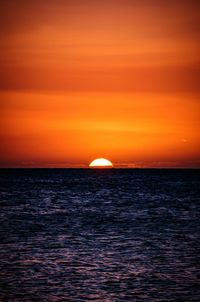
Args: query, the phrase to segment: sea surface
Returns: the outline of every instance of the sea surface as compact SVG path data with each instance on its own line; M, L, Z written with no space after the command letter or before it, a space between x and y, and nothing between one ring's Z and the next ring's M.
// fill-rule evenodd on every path
M0 198L1 211L0 216L0 301L22 302L27 301L49 302L64 301L93 301L112 302L117 301L124 302L128 301L145 302L200 301L199 283L200 279L200 243L199 239L200 231L200 170L108 169L104 170L74 169L1 169L0 174L1 189Z

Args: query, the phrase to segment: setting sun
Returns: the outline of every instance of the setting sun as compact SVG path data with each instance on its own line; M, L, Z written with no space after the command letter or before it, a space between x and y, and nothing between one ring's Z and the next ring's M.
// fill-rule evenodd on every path
M96 168L112 168L113 166L113 164L108 160L103 158L99 158L94 160L90 163L89 167Z

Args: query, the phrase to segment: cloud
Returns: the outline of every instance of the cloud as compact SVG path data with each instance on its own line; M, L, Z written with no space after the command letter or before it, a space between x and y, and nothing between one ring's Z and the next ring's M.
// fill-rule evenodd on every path
M170 92L184 92L199 91L199 85L198 81L200 73L198 39L199 29L198 9L200 5L198 1L162 1L154 0L148 1L110 0L106 1L78 0L39 1L3 0L0 24L2 38L1 61L1 77L0 81L2 90L25 90L108 91Z
M9 66L7 67L3 66L1 70L0 84L1 90L10 90L61 91L89 91L132 92L183 92L200 92L199 80L200 74L200 67L196 66L172 67L148 67L126 68L119 68L119 67L102 70L91 70L90 68L75 70L62 69L43 67L35 67Z

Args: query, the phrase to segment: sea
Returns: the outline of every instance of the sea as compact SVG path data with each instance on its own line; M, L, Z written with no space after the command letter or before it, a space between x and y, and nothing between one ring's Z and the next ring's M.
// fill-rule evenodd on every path
M42 302L81 301L124 302L172 302L176 301L195 302L200 302L200 243L199 239L200 231L200 170L177 169L40 169L0 169L1 193L0 191L0 302L12 302L35 301Z

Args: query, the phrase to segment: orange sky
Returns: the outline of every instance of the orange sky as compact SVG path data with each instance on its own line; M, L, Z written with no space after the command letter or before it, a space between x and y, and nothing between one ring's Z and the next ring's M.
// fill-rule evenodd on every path
M199 45L200 1L118 0L67 0L49 1L29 0L3 0L1 4L1 16L0 20L1 38L0 112L1 116L0 126L1 154L0 167L86 167L94 158L101 157L109 158L117 167L200 167L200 87L199 78L200 74Z

